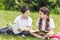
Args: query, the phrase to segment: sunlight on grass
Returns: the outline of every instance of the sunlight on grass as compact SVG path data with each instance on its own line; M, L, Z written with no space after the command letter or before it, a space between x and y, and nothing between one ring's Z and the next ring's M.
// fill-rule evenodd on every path
M7 23L8 25L9 21L13 24L14 20L16 16L20 15L20 12L16 11L8 11L0 10L0 28L2 28L6 26ZM15 36L9 35L0 35L0 40L40 40L42 39L32 37L28 37L24 38ZM60 15L51 14L50 16L54 19L55 25L56 28L54 29L56 33L57 32L60 31L59 28L60 30ZM39 16L38 12L31 12L31 16L33 20L33 21L32 25L33 23L32 28L35 29L36 29L36 22Z

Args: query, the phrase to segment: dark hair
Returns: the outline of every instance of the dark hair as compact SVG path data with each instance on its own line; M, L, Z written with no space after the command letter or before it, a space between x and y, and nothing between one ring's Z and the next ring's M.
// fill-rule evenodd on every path
M24 6L21 8L21 12L24 14L27 10L30 10L28 6Z
M38 10L40 11L44 13L44 14L48 16L47 20L46 18L46 23L45 30L49 31L48 27L49 29L49 13L50 15L49 10L47 7L42 7ZM42 25L42 18L40 18L39 21L39 29L41 29Z

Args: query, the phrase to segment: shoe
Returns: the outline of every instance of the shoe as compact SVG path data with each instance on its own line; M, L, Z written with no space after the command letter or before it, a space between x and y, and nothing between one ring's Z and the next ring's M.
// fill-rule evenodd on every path
M25 38L26 36L25 35L21 35L21 37Z

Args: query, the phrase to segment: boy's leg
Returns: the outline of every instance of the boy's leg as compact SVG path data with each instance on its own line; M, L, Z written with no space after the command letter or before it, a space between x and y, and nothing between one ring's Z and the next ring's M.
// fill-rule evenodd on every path
M0 34L2 34L2 31L0 29Z
M1 29L0 28L1 31L9 29L7 28L9 27L5 27Z
M27 31L22 31L22 34L26 36L29 36L31 34Z
M0 29L0 32L5 33L6 33L6 32L8 29L8 27L3 27L5 28Z
M29 34L29 32L25 31L23 31L20 33L16 35L23 35L28 36Z
M12 31L13 30L9 30L9 29L5 32L10 35L10 34L15 35Z
M12 30L9 29L9 27L5 27L1 29L0 28L0 32L4 33L3 34L7 33L8 34L13 34Z

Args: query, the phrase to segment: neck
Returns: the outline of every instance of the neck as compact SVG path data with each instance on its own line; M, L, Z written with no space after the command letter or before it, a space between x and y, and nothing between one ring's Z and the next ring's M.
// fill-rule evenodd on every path
M43 20L45 20L49 17L47 16L43 18L45 19Z
M26 18L23 14L22 17L24 20Z
M43 19L46 21L46 18Z
M46 20L48 18L46 17L43 19Z

